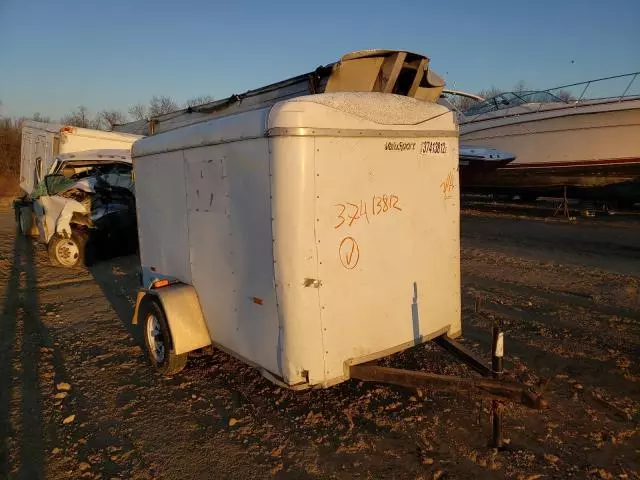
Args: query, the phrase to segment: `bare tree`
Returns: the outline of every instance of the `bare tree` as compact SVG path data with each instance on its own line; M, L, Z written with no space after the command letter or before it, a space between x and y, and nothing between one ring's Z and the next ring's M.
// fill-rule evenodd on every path
M92 119L90 113L86 107L81 104L77 109L73 111L69 114L62 117L60 121L61 123L78 127L85 128L96 128L98 123L96 120Z
M46 123L50 123L51 121L50 117L42 115L38 112L37 112L33 114L30 119L39 122Z
M172 112L178 110L179 106L171 97L165 96L158 96L154 95L149 102L148 113L150 117L154 117L160 115Z
M454 106L458 111L464 112L473 106L478 104L478 100L472 98L454 95L449 97L448 99ZM477 95L485 99L491 98L503 92L504 91L493 86L489 89L485 89L477 93Z
M135 120L141 120L176 111L181 107L169 96L161 96L155 95L150 100L148 106L140 102L130 107L128 110L129 115Z
M566 102L576 100L575 96L569 91L567 90L562 89L555 92L553 93L562 100Z
M490 87L492 88L481 90L478 94L478 95L486 99L488 99L500 94L505 92L505 91L494 86Z
M214 101L214 97L210 95L199 95L201 96L196 96L190 99L185 102L185 108L193 107L209 103Z
M0 120L0 191L4 194L19 193L18 182L20 167L21 129L20 130L21 119L14 119L7 117L2 117Z
M104 110L98 113L97 118L99 128L109 131L112 131L114 126L120 124L126 123L127 119L126 115L120 111L116 110Z
M522 93L526 91L527 90L526 87L525 83L523 80L519 80L514 86L512 91L516 93Z
M140 103L137 103L129 108L128 112L131 117L135 120L142 120L147 118L147 108L144 104Z

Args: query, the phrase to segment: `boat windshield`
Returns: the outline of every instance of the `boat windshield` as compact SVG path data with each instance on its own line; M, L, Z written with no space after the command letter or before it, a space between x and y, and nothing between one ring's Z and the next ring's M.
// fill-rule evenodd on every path
M511 108L525 104L534 103L553 103L557 102L564 103L568 102L546 91L524 91L522 92L504 92L477 104L476 104L464 111L464 116L469 116L478 115L499 110Z

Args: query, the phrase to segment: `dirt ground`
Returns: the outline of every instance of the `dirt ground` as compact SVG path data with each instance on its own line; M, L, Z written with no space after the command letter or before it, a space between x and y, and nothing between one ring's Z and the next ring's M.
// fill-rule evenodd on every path
M343 479L459 479L640 478L640 218L578 218L576 223L467 209L462 216L463 344L488 358L492 321L501 321L506 333L506 365L519 379L532 385L544 380L551 409L537 412L510 403L505 410L506 451L497 451L486 446L490 438L490 402L477 396L433 390L418 391L351 381L327 390L297 393L277 388L252 369L222 353L193 357L182 374L165 379L148 368L139 332L130 323L136 286L136 257L117 258L84 270L70 271L49 266L43 247L15 236L14 216L6 202L0 209L0 477L32 479L90 478ZM385 364L465 376L468 369L429 344L392 357Z

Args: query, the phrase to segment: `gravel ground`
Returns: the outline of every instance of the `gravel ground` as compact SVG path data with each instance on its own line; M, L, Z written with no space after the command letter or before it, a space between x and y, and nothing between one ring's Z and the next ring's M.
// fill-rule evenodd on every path
M49 266L43 246L16 237L13 215L6 201L0 207L0 439L0 478L133 478L137 479L232 478L336 478L459 479L640 478L640 221L620 219L580 218L575 223L467 209L462 217L463 344L486 357L489 351L491 323L501 320L506 334L506 367L523 382L533 385L545 380L550 409L536 412L510 403L505 409L506 451L496 451L486 446L490 436L490 402L480 397L434 390L419 391L351 381L327 390L297 393L277 388L252 369L223 353L194 356L181 374L165 379L148 368L139 331L130 324L136 285L137 257L120 257L83 270L70 271ZM385 360L385 365L466 376L469 370L432 345L417 347Z

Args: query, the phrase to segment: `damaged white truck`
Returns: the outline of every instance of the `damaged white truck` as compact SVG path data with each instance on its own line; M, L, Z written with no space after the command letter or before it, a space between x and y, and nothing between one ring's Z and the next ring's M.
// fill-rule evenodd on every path
M22 127L22 140L20 186L23 194L14 204L18 229L23 235L35 237L47 246L50 260L53 265L71 268L91 263L105 251L129 251L137 248L135 202L130 151L131 146L140 136L26 121Z

